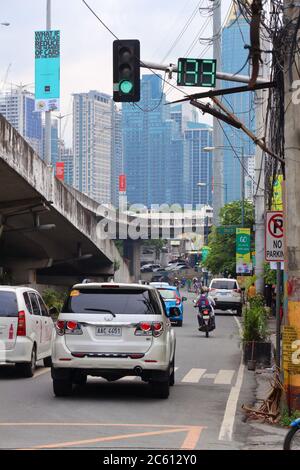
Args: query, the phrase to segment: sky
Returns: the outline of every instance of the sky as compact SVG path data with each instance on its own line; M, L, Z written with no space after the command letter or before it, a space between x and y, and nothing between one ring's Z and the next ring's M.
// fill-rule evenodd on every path
M114 33L120 39L128 38L139 39L141 43L141 60L162 63L177 63L178 57L201 57L206 46L199 43L197 39L202 28L201 37L206 38L212 36L212 21L204 10L196 10L197 6L204 8L211 4L211 0L87 0L87 2ZM61 33L61 114L72 113L72 93L85 92L94 89L112 95L112 47L113 37L90 12L81 0L52 0L52 29L59 29ZM9 22L10 26L0 26L0 90L8 89L13 84L28 84L27 88L34 93L34 31L46 29L46 0L1 0L0 23ZM63 136L69 146L72 142L72 115L63 120ZM183 94L166 85L167 100L179 99ZM222 16L224 19L230 4L230 0L222 0ZM186 24L186 29L171 51L171 47ZM212 51L210 47L203 57L212 58ZM176 84L176 75L171 83ZM152 73L144 69L142 73ZM182 92L187 90L181 87ZM202 121L207 122L205 117Z

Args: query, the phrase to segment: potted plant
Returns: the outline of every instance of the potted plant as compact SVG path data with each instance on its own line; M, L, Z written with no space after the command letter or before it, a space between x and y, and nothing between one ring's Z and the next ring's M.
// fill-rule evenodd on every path
M243 360L246 365L250 360L249 369L255 370L255 365L259 365L262 367L271 367L271 358L272 344L268 337L267 326L267 313L264 304L264 299L262 295L257 295L249 300L249 305L246 307L244 315L243 332Z

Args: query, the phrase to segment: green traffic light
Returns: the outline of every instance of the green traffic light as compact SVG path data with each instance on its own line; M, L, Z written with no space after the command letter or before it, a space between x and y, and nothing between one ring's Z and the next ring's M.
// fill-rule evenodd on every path
M125 94L128 94L132 91L133 87L133 83L127 80L122 80L124 81L120 82L119 87L120 91Z

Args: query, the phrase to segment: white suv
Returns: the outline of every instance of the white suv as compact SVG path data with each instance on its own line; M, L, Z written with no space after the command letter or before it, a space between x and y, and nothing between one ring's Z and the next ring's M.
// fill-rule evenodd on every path
M241 316L242 312L242 294L237 280L230 278L216 278L211 281L209 288L210 295L214 300L216 304L216 309L225 310L231 309L236 311L238 316Z
M51 367L51 350L54 327L53 322L49 315L48 310L43 300L38 292L30 288L22 287L0 286L0 364L7 364L14 363L24 377L32 377L38 360L43 359L46 367Z
M71 290L56 323L56 333L52 353L52 374L54 394L58 396L71 395L73 384L84 385L88 376L99 376L111 381L117 380L125 376L139 376L145 381L150 383L154 395L161 398L167 398L169 394L169 386L174 384L175 340L175 333L167 316L164 304L157 290L153 286L137 284L94 283L74 285Z

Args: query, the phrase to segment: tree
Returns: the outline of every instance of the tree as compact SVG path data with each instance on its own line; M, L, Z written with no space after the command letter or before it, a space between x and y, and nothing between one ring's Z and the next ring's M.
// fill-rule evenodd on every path
M210 251L203 265L214 274L225 273L229 274L235 278L236 272L236 234L224 235L217 233L216 227L213 227L210 235L209 236L209 245ZM242 219L242 205L241 201L234 201L227 204L220 210L220 217L221 225L241 225ZM245 200L244 203L244 227L252 229L254 221L254 208L252 202Z

